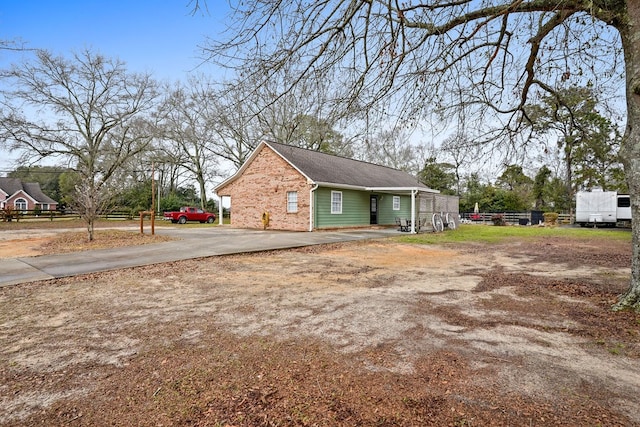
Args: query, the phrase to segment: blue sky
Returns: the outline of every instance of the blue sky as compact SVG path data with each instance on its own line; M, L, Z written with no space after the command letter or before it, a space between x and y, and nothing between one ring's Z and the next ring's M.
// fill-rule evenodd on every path
M134 72L149 72L159 80L174 81L185 78L189 72L216 73L216 69L210 65L202 65L198 45L202 45L207 37L215 39L224 29L224 21L229 9L226 0L207 0L208 12L192 15L188 0L173 0L167 1L145 0L6 0L0 3L0 40L8 41L17 40L31 48L47 49L57 55L70 58L74 52L80 52L86 48L112 58L118 58L125 62L128 70ZM0 51L0 67L4 68L22 59L22 53ZM0 149L0 172L13 168L17 153L8 153Z
M71 56L72 52L89 48L108 57L116 57L124 61L130 71L150 72L160 80L179 80L200 64L198 46L203 44L205 37L215 38L224 28L223 22L228 10L228 5L225 0L207 0L209 14L190 14L189 0L154 1L150 0L7 0L0 3L0 40L19 39L30 47L47 49L60 56ZM16 53L0 52L0 67L16 61ZM207 71L212 69L205 66L199 70Z

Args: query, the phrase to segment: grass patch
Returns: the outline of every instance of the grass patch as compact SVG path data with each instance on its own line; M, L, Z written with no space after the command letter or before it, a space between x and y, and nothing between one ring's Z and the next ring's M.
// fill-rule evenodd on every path
M171 237L158 235L142 234L135 232L120 230L100 230L96 229L94 232L94 241L88 242L86 231L78 232L71 231L59 234L42 245L40 249L43 254L55 254L77 252L89 250L134 246L163 242L173 240Z
M590 239L597 238L618 240L631 242L631 232L627 229L600 229L564 227L512 226L501 227L489 225L474 225L461 225L455 230L446 230L442 233L425 233L398 237L397 240L404 243L427 244L461 243L466 242L497 243L503 242L513 239L532 239L548 237L567 237L575 239Z

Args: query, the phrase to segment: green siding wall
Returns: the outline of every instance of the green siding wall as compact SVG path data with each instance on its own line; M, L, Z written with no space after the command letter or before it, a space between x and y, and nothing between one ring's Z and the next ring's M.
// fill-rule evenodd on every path
M325 188L318 188L315 192L315 222L317 228L355 226L364 225L369 224L369 193L350 190ZM338 191L342 192L342 214L331 214L331 191Z
M411 197L406 195L400 196L400 210L393 210L393 194L384 194L378 196L379 209L378 216L378 224L385 225L395 224L395 217L407 218L411 218ZM383 200L380 200L381 196Z
M316 228L346 227L353 226L364 226L370 224L370 195L375 193L351 190L320 187L314 193L314 223ZM378 225L395 225L395 217L402 217L409 218L411 209L411 200L410 196L401 196L400 206L400 210L393 211L393 194L378 194ZM331 191L338 191L342 192L342 214L331 214Z

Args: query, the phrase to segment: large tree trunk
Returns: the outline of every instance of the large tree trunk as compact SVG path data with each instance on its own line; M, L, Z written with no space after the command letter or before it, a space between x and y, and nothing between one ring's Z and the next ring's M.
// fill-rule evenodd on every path
M200 190L201 202L200 200L201 208L204 210L206 207L207 200L206 189L205 181L204 176L200 175L198 179Z
M94 240L94 222L96 222L92 219L89 219L86 224L87 228L87 239L90 243L91 242Z
M621 22L619 26L624 52L626 72L627 124L621 148L622 159L631 198L632 220L632 247L631 282L628 290L620 298L614 309L625 309L630 308L640 312L640 3L630 0L626 2L628 14L626 22Z

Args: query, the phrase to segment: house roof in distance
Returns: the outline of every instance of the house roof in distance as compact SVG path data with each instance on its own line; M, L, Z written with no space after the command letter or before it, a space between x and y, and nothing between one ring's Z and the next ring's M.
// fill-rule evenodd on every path
M20 179L16 178L0 177L0 187L9 197L20 191L24 191L29 196L38 203L57 204L57 202L45 194L43 192L39 183L23 183Z

